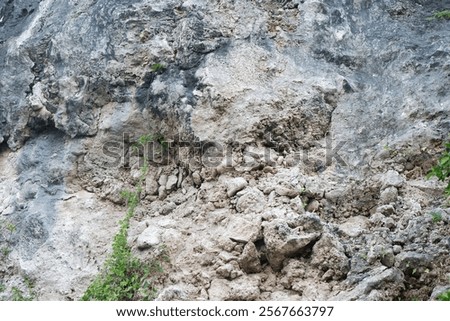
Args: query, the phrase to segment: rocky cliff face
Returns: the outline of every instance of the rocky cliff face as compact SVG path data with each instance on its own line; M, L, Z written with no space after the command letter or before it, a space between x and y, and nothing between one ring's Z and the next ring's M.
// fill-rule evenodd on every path
M362 300L429 299L449 285L450 212L445 208L441 184L423 178L437 158L450 129L450 22L428 18L438 9L450 7L450 1L412 0L393 1L285 0L186 1L126 0L3 0L0 4L0 190L1 297L8 300L19 293L41 299L78 300L102 266L126 209L119 191L135 186L144 157L151 165L129 233L129 244L143 261L154 256L163 245L170 260L156 283L158 300L180 299L241 300ZM136 144L140 137L153 136L153 144Z

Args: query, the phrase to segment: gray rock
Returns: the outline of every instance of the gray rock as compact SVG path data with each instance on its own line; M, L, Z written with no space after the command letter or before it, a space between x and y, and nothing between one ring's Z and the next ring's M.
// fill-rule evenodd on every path
M381 260L380 260L382 264L389 268L394 266L395 260L395 258L394 253L392 249L389 249L381 253Z
M339 225L339 230L343 233L349 237L357 237L361 235L368 228L368 224L369 220L365 217L361 216L350 217L345 223Z
M168 179L168 176L164 174L163 174L159 177L158 181L159 185L163 187L165 187L167 183Z
M299 191L295 190L296 189L289 188L282 186L278 186L275 188L275 192L280 196L286 196L290 198L294 198L298 196L299 195Z
M244 243L253 242L257 240L259 235L260 235L261 225L260 223L254 223L239 217L233 217L231 222L227 227L227 229L225 233L228 238L235 242Z
M394 297L400 295L403 288L404 276L400 270L396 268L392 268L388 269L384 267L380 267L371 271L369 275L362 279L360 283L355 286L352 290L342 292L333 298L333 300L340 301L369 300L381 300L387 297Z
M252 242L248 242L245 246L243 251L238 261L241 268L244 272L249 273L257 273L261 272L262 269L260 260L258 252L254 243Z
M399 188L404 184L405 180L398 172L393 170L389 170L388 172L383 175L381 179L382 181L382 189L384 189L390 187L394 187Z
M265 243L267 250L267 258L273 270L278 271L282 268L284 259L293 256L298 256L305 252L307 248L311 246L320 238L321 234L319 231L314 231L308 232L308 228L301 232L299 229L291 228L286 221L280 219L276 219L264 224L263 234Z
M226 184L227 193L228 197L232 197L238 192L244 189L248 184L248 183L245 179L241 177L236 177L238 178L234 178L227 181Z
M143 250L158 246L161 242L160 235L161 237L161 231L156 227L151 226L151 227L146 228L143 233L139 235L136 242L138 249Z
M337 237L329 233L324 233L318 242L314 244L312 253L312 257L311 264L316 267L325 272L329 270L333 270L333 278L334 280L345 278L350 269L350 261L345 254L344 248Z
M158 189L158 196L159 200L164 200L166 198L167 194L165 186L160 186Z
M313 213L318 211L320 207L320 203L316 200L312 200L308 205L306 209L309 212L313 212Z
M383 206L379 206L376 210L376 212L380 213L387 216L391 215L395 213L397 213L396 212L395 208L391 205L381 205Z
M160 214L163 215L167 215L169 214L176 209L177 205L173 202L170 202L166 204L160 209Z
M399 245L394 245L393 248L393 252L396 256L398 254L402 251L402 247Z
M209 300L216 301L244 301L242 300L251 301L256 300L260 294L259 283L260 285L259 279L244 275L231 281L223 279L215 279L211 282L211 286L208 290Z
M386 188L381 192L380 197L380 201L384 204L396 203L398 196L398 191L396 187L391 186Z
M156 301L184 301L189 299L189 295L187 290L182 286L178 285L173 285L164 289L160 292L155 300Z
M415 274L420 274L424 269L432 267L433 259L431 255L424 253L410 252L402 252L395 257L396 261L395 266L401 270L406 274L412 275Z
M259 189L255 188L248 188L241 192L244 194L240 195L236 204L236 208L238 212L249 213L247 212L256 213L260 213L266 206L266 199L263 193Z
M154 195L158 194L158 190L159 186L157 181L152 177L147 177L145 183L145 190L146 194L150 195Z
M239 264L235 261L231 261L231 262L221 266L220 267L216 269L216 273L222 277L231 280L235 279L240 276L244 274L242 272L240 269Z
M170 191L174 189L177 186L178 178L176 175L170 175L167 180L166 186L166 190Z
M331 202L335 203L345 195L345 190L341 189L335 189L325 193L325 198Z
M194 184L198 186L201 185L202 181L202 179L199 172L197 171L192 174L192 177Z

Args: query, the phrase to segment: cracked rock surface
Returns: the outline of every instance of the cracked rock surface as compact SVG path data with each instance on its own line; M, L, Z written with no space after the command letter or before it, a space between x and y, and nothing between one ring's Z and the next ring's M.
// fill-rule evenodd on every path
M450 213L443 195L444 183L423 178L439 157L450 130L450 22L428 18L437 10L450 7L450 1L412 0L348 1L326 0L236 0L232 1L162 0L7 0L0 2L0 289L0 299L11 299L14 287L29 295L31 279L36 300L78 300L102 267L127 208L120 191L133 189L139 180L143 162L148 161L149 169L129 231L128 242L135 255L145 260L156 256L163 245L170 261L156 281L157 300L430 300L449 285ZM150 133L153 143L139 144Z

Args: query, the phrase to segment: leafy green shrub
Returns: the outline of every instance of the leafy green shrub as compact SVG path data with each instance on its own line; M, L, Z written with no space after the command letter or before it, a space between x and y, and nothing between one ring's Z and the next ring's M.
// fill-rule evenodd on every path
M437 165L433 167L430 171L427 176L427 178L433 177L437 177L440 181L444 181L448 179L450 175L450 142L449 142L445 144L446 150L440 158ZM450 196L450 180L445 190L445 194L449 196Z
M447 290L449 291L443 293L440 295L439 295L437 299L440 301L450 301L450 290Z

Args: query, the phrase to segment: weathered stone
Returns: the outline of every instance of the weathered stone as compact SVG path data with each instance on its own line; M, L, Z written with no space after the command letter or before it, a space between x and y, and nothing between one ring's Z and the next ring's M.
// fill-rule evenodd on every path
M323 271L334 270L333 279L340 279L345 278L350 269L350 262L345 253L344 247L336 237L329 233L325 233L320 239L313 247L311 264L316 267Z
M383 214L388 216L395 213L396 212L395 208L391 205L381 205L383 206L379 206L376 210L376 212Z
M252 242L248 242L245 246L243 251L239 259L239 264L242 270L247 273L257 273L261 272L262 269L260 260L258 252L254 243Z
M145 183L145 192L149 195L155 195L159 192L158 191L159 186L157 181L152 177L147 177Z
M165 186L160 186L158 189L158 196L159 200L164 200L166 198L167 194Z
M228 197L232 197L233 196L238 192L244 189L248 184L248 183L245 179L241 177L237 177L229 180L226 182L227 193Z
M342 301L365 300L381 300L387 297L394 297L399 295L403 289L404 275L398 268L392 268L388 269L385 267L380 267L373 270L358 284L351 290L342 292L333 298L333 300Z
M299 195L299 191L295 190L296 189L289 188L282 186L278 186L275 188L275 192L280 196L286 196L292 198L294 198L298 196Z
M398 191L396 187L390 186L392 187L388 187L381 192L380 196L380 200L382 203L383 204L395 203L397 201L398 195Z
M161 243L161 239L160 238L161 232L158 228L154 227L147 227L142 234L140 234L136 242L137 244L138 249L143 250L151 248L157 246Z
M159 177L158 181L159 185L165 187L167 183L168 179L168 176L164 174L163 174Z
M434 288L430 297L431 300L437 300L439 296L443 295L444 294L449 292L450 290L450 285L439 285Z
M405 180L398 172L393 170L390 170L382 176L381 181L383 185L382 184L382 189L384 189L390 187L394 187L399 188L404 184Z
M177 186L178 178L176 175L170 175L167 180L167 182L165 186L168 191L172 190Z
M230 223L227 228L226 234L228 238L235 242L244 243L252 242L256 241L260 233L261 228L261 224L248 221L242 218L238 217L233 217Z
M402 252L395 257L396 261L395 266L402 270L406 274L411 274L416 273L415 271L419 272L419 268L429 268L432 266L433 258L431 255L424 253L410 252Z
M258 213L262 211L266 206L266 200L264 194L259 189L255 188L248 188L241 192L245 194L240 195L236 204L236 208L239 212L243 212L245 213L249 212L254 213Z
M202 181L202 179L199 172L194 172L192 175L192 177L194 184L198 186L201 185Z
M235 279L243 274L239 267L239 264L235 261L231 261L231 262L221 266L216 270L216 273L222 277L228 279L232 280Z
M382 253L381 254L381 260L380 260L382 264L389 268L394 266L395 260L395 258L393 250L389 248Z
M307 205L306 210L309 212L313 212L313 213L318 211L320 207L320 203L316 200L313 200Z
M244 275L234 280L230 281L223 279L215 279L211 282L211 286L208 290L209 300L218 301L226 301L224 300L237 301L247 300L249 301L256 300L260 294L259 283L258 279L247 276Z
M325 198L331 202L335 203L345 195L345 191L341 189L335 189L325 193Z
M300 231L296 229L292 229L284 220L276 219L269 223L265 223L263 235L267 250L267 258L272 268L276 271L281 270L283 261L288 257L301 255L304 251L320 238L321 232L311 232L311 233Z
M339 230L343 233L349 237L357 237L361 235L368 228L368 224L369 220L365 217L361 216L350 217L344 224L339 225Z
M173 202L170 202L166 204L160 209L160 214L163 215L167 215L171 213L172 211L176 209L177 205Z

